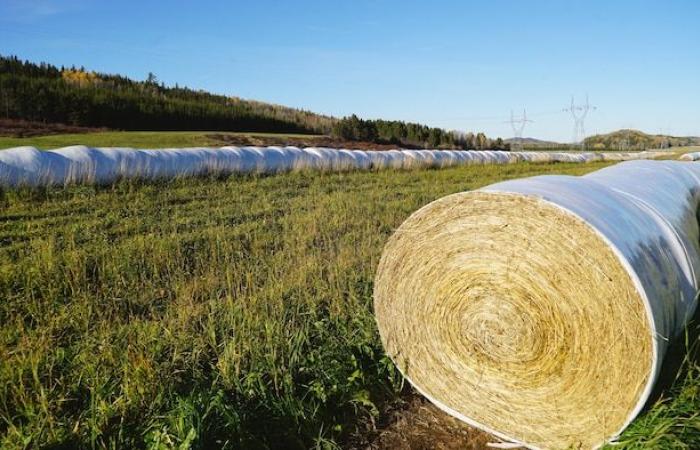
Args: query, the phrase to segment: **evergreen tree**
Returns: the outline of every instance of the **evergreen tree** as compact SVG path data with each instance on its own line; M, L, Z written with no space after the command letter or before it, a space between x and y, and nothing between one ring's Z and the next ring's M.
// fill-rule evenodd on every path
M37 64L21 60L15 56L4 57L0 55L0 109L3 115L9 118L128 130L203 130L314 133L331 134L345 140L395 144L406 147L480 149L505 147L501 139L492 143L483 133L466 135L414 123L380 120L364 120L354 115L339 120L307 111L197 91L182 86L167 87L150 71L145 81L139 82L122 76L89 72L83 67L59 68L45 63Z

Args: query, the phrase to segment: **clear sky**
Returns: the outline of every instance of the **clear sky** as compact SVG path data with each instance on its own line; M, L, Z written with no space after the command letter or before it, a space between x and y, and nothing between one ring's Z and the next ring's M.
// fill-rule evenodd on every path
M60 65L83 65L89 69L144 79L150 70L163 82L308 109L337 116L355 113L364 118L400 119L453 129L485 132L492 136L512 136L510 125L505 123L511 111L526 108L533 121L523 135L565 141L571 140L573 123L563 110L572 94L582 101L586 92L597 109L588 115L586 132L604 132L624 127L683 135L700 135L700 0L631 1L611 0L507 1L317 0L181 1L0 0L0 53Z

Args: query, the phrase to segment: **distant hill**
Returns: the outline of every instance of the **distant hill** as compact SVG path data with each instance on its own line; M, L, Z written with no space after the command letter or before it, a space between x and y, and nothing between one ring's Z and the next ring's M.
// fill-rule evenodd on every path
M511 145L521 140L522 145L527 148L556 148L567 147L568 144L564 144L552 141L543 140L530 137L525 137L521 139L509 138L503 141Z
M700 145L700 137L681 137L656 134L658 135L647 134L639 130L627 129L622 129L610 133L591 136L585 139L586 147L592 150L604 150L608 149L623 150L638 150L676 147L696 145Z

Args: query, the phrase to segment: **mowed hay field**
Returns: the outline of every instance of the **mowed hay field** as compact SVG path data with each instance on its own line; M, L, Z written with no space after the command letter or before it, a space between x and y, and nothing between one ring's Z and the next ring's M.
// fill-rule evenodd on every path
M0 192L0 448L326 448L368 445L387 416L410 392L381 349L372 310L373 279L382 248L393 230L415 210L438 197L507 179L546 173L583 174L606 164L524 164L471 166L441 170L328 173L293 173L275 176L236 176L220 179L185 179L155 183L124 182L104 187L73 187ZM700 369L691 350L676 353L677 368L666 375L666 387L656 405L639 418L621 439L627 448L700 448ZM697 336L690 330L687 347L692 347Z
M174 147L222 146L228 144L214 137L218 135L254 139L272 139L283 140L306 139L312 141L320 136L316 135L294 134L227 132L187 131L98 131L89 133L60 134L26 137L14 137L0 136L0 149L24 146L32 146L42 149L50 149L74 145L83 145L97 147L167 148Z

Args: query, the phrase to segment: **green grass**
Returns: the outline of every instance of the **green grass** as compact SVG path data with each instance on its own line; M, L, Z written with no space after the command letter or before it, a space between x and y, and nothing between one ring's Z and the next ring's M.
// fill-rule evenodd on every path
M674 151L680 155L681 154L696 152L700 151L700 146L686 146L684 147L676 147L672 149Z
M190 147L201 146L218 146L222 143L206 136L212 134L245 135L255 137L300 138L313 138L315 135L291 134L256 133L180 131L166 132L107 131L103 132L53 135L22 138L0 137L0 149L22 146L32 146L42 149L50 149L72 145L82 145L98 147L102 146L107 147L114 146L144 148Z
M695 315L694 323L689 326L684 335L674 341L666 358L654 397L658 397L657 401L647 408L648 410L633 422L620 439L618 445L606 448L647 449L700 449L700 340L699 310Z
M443 170L363 172L341 174L299 173L265 177L232 177L225 179L187 179L156 183L123 182L111 187L78 187L0 192L0 448L35 448L287 448L332 447L367 431L369 421L378 420L407 389L381 349L372 312L372 279L386 238L413 210L438 197L505 179L545 173L581 174L605 166L598 164L471 166ZM687 374L675 385L671 397L642 417L624 437L629 448L662 442L680 448L700 448L698 368L687 363Z

